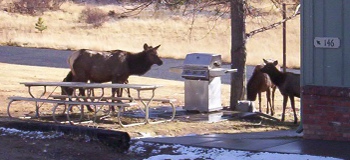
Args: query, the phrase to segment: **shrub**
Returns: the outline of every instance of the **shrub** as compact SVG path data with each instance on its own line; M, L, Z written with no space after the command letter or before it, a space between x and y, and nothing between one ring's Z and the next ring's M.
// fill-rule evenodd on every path
M66 1L64 0L19 0L10 4L10 6L8 10L10 12L25 14L36 15L41 14L45 11L52 10L56 10L60 9L60 6Z
M86 7L81 13L80 17L85 23L93 25L93 27L99 27L103 25L108 19L108 14L106 13L102 10L98 8Z

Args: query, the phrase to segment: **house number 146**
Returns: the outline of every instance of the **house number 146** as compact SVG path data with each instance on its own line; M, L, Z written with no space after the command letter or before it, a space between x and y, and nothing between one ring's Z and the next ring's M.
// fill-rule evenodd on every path
M317 48L339 48L340 46L340 40L339 38L327 37L315 37L314 40L314 46Z

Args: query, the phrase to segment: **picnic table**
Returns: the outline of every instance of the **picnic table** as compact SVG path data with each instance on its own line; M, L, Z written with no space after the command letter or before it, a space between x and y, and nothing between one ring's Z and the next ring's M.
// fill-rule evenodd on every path
M80 111L80 121L84 115L84 105L94 106L94 123L96 120L96 113L104 106L108 106L110 111L111 105L117 107L117 118L120 125L124 127L129 126L151 123L156 123L174 120L176 109L173 103L176 99L158 99L154 98L156 89L163 86L159 85L131 84L122 84L100 83L67 82L21 82L21 84L28 88L28 92L30 96L26 97L16 96L8 97L9 101L7 108L7 115L12 118L10 109L13 102L18 101L31 101L35 102L35 117L40 117L39 108L45 103L49 103L53 104L52 112L52 116L55 122L59 122L56 118L56 109L60 106L64 106L64 111L67 116L67 120L72 124L75 124L71 118L70 113L73 107L79 107ZM153 122L150 121L150 105L152 101L157 101L170 104L172 108L172 114L170 118L171 119ZM128 125L123 124L121 118L126 107L130 107L133 106L137 106L144 114L144 122L140 123L126 124ZM113 97L105 92L112 89L129 89L134 90L138 93L133 97ZM73 89L73 94L69 95L65 95L57 94L56 89L62 87L68 87ZM40 87L41 93L38 95L33 93L34 88L38 87ZM79 95L79 89L84 89L85 96ZM49 87L54 87L50 91ZM111 116L109 111L107 115ZM148 91L148 94L144 93ZM144 96L148 95L148 97Z

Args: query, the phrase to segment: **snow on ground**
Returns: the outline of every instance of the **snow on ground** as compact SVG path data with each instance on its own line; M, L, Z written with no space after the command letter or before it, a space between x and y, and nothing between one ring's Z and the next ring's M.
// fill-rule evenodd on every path
M303 160L339 160L341 159L330 157L325 157L308 155L292 154L273 153L265 152L254 152L242 151L230 150L219 148L204 148L187 146L176 144L172 145L146 142L142 142L142 138L138 138L136 142L129 147L129 152L133 152L135 154L143 154L147 152L152 152L150 157L144 160L195 160L199 159L214 160L270 160L278 159L289 160L296 160L294 159ZM169 151L167 153L171 152L174 154L161 154L165 150ZM152 148L151 151L148 150L148 148Z
M292 160L298 159L299 160L338 160L340 159L329 157L324 157L307 155L291 154L272 153L264 152L254 152L240 151L230 150L219 148L208 148L192 147L175 144L172 145L155 143L144 142L139 139L132 143L127 154L147 154L152 155L144 160L185 160L183 159L190 160L204 159L209 160L230 160L234 159L245 160L271 160L275 159ZM22 138L39 139L49 139L61 137L65 134L61 132L52 132L30 131L25 131L9 128L0 127L0 136L9 135L16 135ZM149 135L145 134L144 137L149 137ZM153 149L149 153L149 148ZM162 154L165 150L167 154ZM170 151L173 154L169 154Z
M22 138L39 139L51 139L60 137L64 135L64 133L60 132L50 132L32 131L27 131L19 130L11 128L8 128L0 127L0 136L9 135L16 135L21 137Z

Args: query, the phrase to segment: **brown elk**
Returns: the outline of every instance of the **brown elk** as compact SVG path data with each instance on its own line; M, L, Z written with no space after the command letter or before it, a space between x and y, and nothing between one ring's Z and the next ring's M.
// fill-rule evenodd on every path
M151 69L152 64L162 65L163 61L158 57L157 50L161 45L154 47L144 44L143 48L144 50L138 53L133 53L125 51L120 50L104 51L96 51L84 49L79 50L75 52L68 58L68 62L71 70L71 76L69 72L64 81L79 82L88 82L88 81L96 83L112 82L113 83L125 83L130 75L142 75ZM62 90L68 94L72 94L71 89L67 88L62 88ZM80 94L84 94L84 90L80 89ZM115 96L115 90L112 91L112 96Z
M73 89L69 87L61 87L61 95L72 95L73 93ZM72 71L69 71L69 72L65 78L64 77L63 82L72 82L73 80L73 76ZM121 90L117 92L117 96L120 97L122 96L122 90ZM93 109L89 106L87 104L86 108L87 106L88 111L93 112ZM127 91L129 98L130 96L130 90L129 88L125 91ZM86 94L82 91L81 90L80 95L84 95ZM123 83L127 84L128 83L128 79L126 82ZM94 83L96 82L92 82L91 81L89 82Z
M269 114L269 109L272 116L274 115L274 99L276 87L271 81L269 77L266 73L261 72L261 67L262 69L264 65L256 65L254 69L253 73L247 84L247 99L251 101L255 101L258 94L259 111L262 112L261 107L261 94L262 92L266 92L266 104L267 108L266 113ZM271 92L272 94L272 104L271 101Z
M296 112L295 105L294 97L296 97L300 98L300 74L290 73L292 72L286 72L284 73L280 71L276 68L276 66L278 64L278 60L272 62L266 61L268 60L263 59L265 65L262 69L261 67L261 72L266 73L268 74L271 80L278 88L283 96L283 110L281 122L285 120L285 111L288 100L289 97L291 105L294 115L294 123L296 124L298 120Z
M73 89L69 87L61 87L61 95L72 95L73 93ZM72 82L73 80L73 76L72 71L69 71L69 72L65 78L64 77L63 82ZM125 82L123 83L128 84L128 80ZM129 89L128 88L127 93L130 93ZM97 83L95 82L90 82L93 83Z

